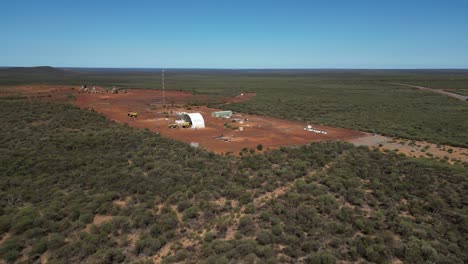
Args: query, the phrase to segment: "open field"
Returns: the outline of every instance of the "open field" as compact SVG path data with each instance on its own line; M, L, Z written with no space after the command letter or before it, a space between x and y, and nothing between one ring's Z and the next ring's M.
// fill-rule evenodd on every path
M30 1L0 0L0 231L0 264L468 264L468 33L468 0L442 1L104 1Z
M323 124L340 120L341 127L363 126L368 122L383 119L376 127L397 134L414 129L414 138L430 137L432 142L445 140L466 142L465 123L456 123L466 110L466 103L439 94L367 80L349 81L351 77L297 76L273 74L269 76L232 76L210 72L208 76L178 76L180 89L166 92L168 107L162 107L162 92L156 89L140 90L129 84L127 93L111 94L98 85L98 94L78 93L78 85L3 85L0 89L0 134L0 241L0 257L4 262L95 263L291 263L463 263L468 262L465 219L466 211L468 153L466 148L368 133ZM202 130L182 129L168 130L167 123L174 120L176 111L203 112L208 127ZM245 132L232 129L242 124L225 119L211 118L214 109L238 109L236 117L244 120ZM326 136L306 132L301 128L310 123L329 132ZM227 79L250 87L225 88ZM128 111L137 111L140 116L134 119L127 116ZM181 142L199 142L201 147L195 148ZM449 127L439 131L442 118ZM256 149L258 142L264 143L262 152ZM222 134L228 141L212 139ZM234 155L216 155L232 151ZM326 139L342 139L353 143L331 140ZM311 122L323 118L324 122Z
M312 142L331 140L340 140L380 149L382 151L392 151L413 157L437 158L452 163L456 161L468 162L468 150L464 148L442 145L421 141L415 142L410 140L394 138L352 130L312 124L314 128L327 131L327 135L304 131L304 127L311 123L306 122L292 121L241 113L235 113L232 119L215 118L211 116L212 112L220 109L197 105L209 99L206 95L194 94L188 92L174 91L165 91L166 100L170 105L162 107L162 90L144 90L132 89L125 93L113 94L98 87L99 94L77 92L80 88L65 86L30 85L5 88L0 95L26 95L30 98L38 98L49 101L73 103L83 109L91 109L104 115L114 121L127 124L133 127L146 129L164 136L187 143L197 142L201 147L219 154L231 153L237 156L241 151L251 150L255 151L260 144L265 150L287 146L295 146L308 144ZM200 112L205 119L206 129L169 129L168 124L175 121L178 112ZM222 106L227 107L234 102L246 102L254 98L255 94L245 94L244 96L238 95L231 98L224 98L225 102ZM138 118L129 118L126 113L134 111L139 113ZM233 123L231 119L248 120L241 123ZM244 127L244 131L239 131L238 126ZM229 127L224 126L229 123Z
M442 95L407 87L389 84L393 82L404 83L439 89L466 89L468 82L468 71L464 70L201 70L167 69L166 74L166 89L179 90L209 96L211 102L206 102L211 108L225 108L245 113L344 128L406 139L427 141L438 144L468 147L468 138L464 131L468 131L468 124L466 118L468 107L466 103ZM86 83L109 88L113 86L130 89L134 88L157 89L161 87L160 71L156 69L70 69L40 68L31 73L31 69L0 71L3 85L12 84L64 84L79 85ZM226 107L224 99L233 97L243 92L249 92L257 94L249 101L233 103ZM216 103L217 98L222 99Z
M162 91L156 90L131 90L126 94L83 94L77 95L76 105L85 109L93 109L115 121L128 124L134 127L149 129L154 132L158 132L165 136L188 143L197 142L200 146L217 153L238 153L245 148L250 149L256 149L258 145L262 145L265 149L294 145L302 145L317 141L332 140L348 140L364 136L365 133L345 129L314 125L316 129L328 131L327 135L320 134L304 131L304 127L308 124L301 122L296 122L245 114L234 114L232 119L243 119L242 124L231 122L231 119L217 118L211 116L212 112L220 110L201 106L181 107L195 96L189 93L166 91L167 100L179 105L163 107L161 103ZM205 119L206 129L169 129L167 124L175 122L177 112L200 112ZM134 119L127 116L129 111L135 111L139 113L139 117ZM237 130L239 126L243 127L244 131ZM154 105L155 109L150 109L150 105ZM224 127L227 122L231 127Z

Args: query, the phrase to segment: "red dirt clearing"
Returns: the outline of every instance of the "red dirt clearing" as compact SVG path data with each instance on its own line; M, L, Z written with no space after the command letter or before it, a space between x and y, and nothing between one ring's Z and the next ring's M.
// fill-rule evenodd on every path
M103 114L116 122L125 123L138 128L147 128L152 131L171 138L188 143L197 142L202 147L217 153L224 153L231 152L236 154L245 147L254 149L261 143L265 149L289 145L301 145L316 141L329 140L349 140L365 136L362 132L345 129L314 125L314 128L327 131L327 135L304 131L305 123L301 123L272 118L263 117L254 115L234 114L232 119L247 119L247 121L233 123L231 119L223 119L211 117L211 112L220 110L206 107L193 107L189 109L178 106L163 108L161 104L162 100L162 91L154 90L129 90L128 93L112 94L76 94L77 99L75 104L82 108L91 109ZM166 126L176 119L176 112L198 112L202 114L205 120L206 128L202 129L170 129ZM180 104L202 98L186 92L166 91L166 102L172 102ZM224 127L225 122L234 127L244 126L244 132ZM126 115L131 111L138 112L138 118L133 119ZM222 136L229 141L214 138Z
M73 95L79 91L80 86L54 85L24 85L22 86L0 86L0 96L19 96L26 97L30 99L39 99L47 101L60 102L64 103L69 102L74 98L68 96Z
M191 102L202 101L210 98L205 96L179 91L166 91L166 103L173 106L166 108L162 108L162 91L154 90L130 90L126 93L113 94L107 93L101 87L97 87L98 93L79 93L80 86L56 85L25 85L21 86L0 86L0 96L18 95L32 99L39 99L47 101L66 103L73 103L84 109L92 109L105 115L116 122L125 123L138 128L147 128L168 137L188 143L197 142L200 146L217 153L232 152L236 154L245 147L254 149L261 143L265 149L289 145L300 145L323 140L342 140L350 142L356 145L363 145L380 149L398 149L397 153L402 153L406 155L416 157L429 155L428 151L422 151L423 146L430 146L430 154L440 159L450 158L449 164L455 161L468 161L468 150L451 146L438 145L427 142L417 141L417 146L409 146L410 140L398 139L351 130L317 125L313 125L314 128L327 131L327 135L313 133L302 130L306 123L293 122L285 120L252 115L235 114L232 119L220 119L211 117L211 112L219 110L205 107L194 107L189 110L180 106ZM188 129L168 129L166 125L176 119L175 112L199 112L203 114L207 128L198 130ZM254 97L256 93L245 93L232 98L225 99L227 110L229 103L246 101ZM242 126L246 131L239 131L224 127L225 122L234 127ZM130 118L126 115L130 111L135 111L139 113L139 117L135 119ZM231 122L234 119L249 119L242 124ZM222 135L228 141L213 139ZM41 125L37 121L31 125Z
M72 92L80 87L76 86L56 85L22 85L24 86L19 86L1 87L0 90L3 96L4 95L18 94L34 96L41 95L48 95L54 92Z

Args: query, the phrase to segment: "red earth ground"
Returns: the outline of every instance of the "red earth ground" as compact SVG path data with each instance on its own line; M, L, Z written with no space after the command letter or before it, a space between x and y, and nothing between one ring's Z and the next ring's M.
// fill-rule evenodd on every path
M398 139L351 130L317 125L313 125L314 128L327 131L327 135L304 131L303 128L308 124L253 115L235 114L232 119L221 119L211 117L211 113L220 109L201 107L184 108L183 105L191 102L202 101L211 98L186 92L172 91L166 91L166 101L168 107L162 108L162 91L154 90L130 90L126 93L113 94L107 93L98 86L98 94L79 93L79 86L59 85L24 85L22 86L0 87L0 96L19 96L56 102L71 103L85 109L92 109L119 123L126 123L133 127L144 128L160 133L165 136L188 143L197 142L202 147L217 153L225 153L230 152L237 154L245 147L254 149L261 143L265 149L291 145L300 145L323 140L341 140L350 142L356 145L363 145L376 148L382 151L398 149L398 153L416 157L429 155L429 151L420 150L424 147L430 146L430 154L440 159L450 158L450 163L457 161L468 161L468 149L433 144L428 142L418 141L416 145L409 144L411 140ZM198 130L190 129L168 129L167 124L173 122L176 118L176 112L200 112L204 117L207 128ZM256 95L252 93L246 93L232 98L225 99L227 110L230 103L242 102L250 99ZM134 119L127 116L129 111L139 112L138 118ZM242 126L245 131L240 131L224 127L225 122L234 128ZM249 119L242 124L231 122L234 119ZM223 135L224 141L218 137Z
M146 128L154 132L158 132L162 135L187 143L196 142L202 147L217 153L224 153L231 152L236 154L244 148L256 149L260 143L265 149L291 145L301 145L316 141L329 140L349 140L365 136L362 132L345 129L314 125L314 128L327 131L327 135L304 131L305 123L301 123L253 115L239 114L234 114L232 119L217 118L212 117L210 113L220 110L201 106L193 106L189 108L185 108L180 105L200 98L190 93L173 91L166 91L166 102L175 102L175 104L164 108L161 103L162 91L154 90L128 90L128 93L112 94L77 94L75 104L81 108L92 109L117 122L126 123L133 127ZM169 129L168 124L176 121L176 112L198 112L202 114L205 120L206 128L202 129ZM138 112L138 118L131 118L126 115L131 111ZM235 128L242 126L244 131L224 127L226 123ZM233 119L242 119L247 121L232 123Z
M22 86L16 86L0 87L0 96L17 96L26 97L30 99L39 99L48 101L59 102L69 102L73 99L73 95L78 92L79 88L78 86L60 85L24 85Z
M191 108L183 107L186 103L208 99L206 97L186 92L172 91L165 91L167 108L162 106L162 90L146 90L130 89L127 93L111 94L98 87L99 93L79 93L79 87L75 86L54 85L30 85L28 86L17 86L9 88L2 88L1 92L5 95L19 94L33 98L43 98L53 100L65 100L73 95L77 100L67 100L84 109L92 109L119 123L125 123L138 128L146 128L154 132L158 132L164 136L188 143L195 142L200 146L216 153L226 153L231 152L236 154L244 148L255 149L260 144L266 149L277 148L281 146L300 145L323 140L343 140L347 141L365 136L367 133L345 129L317 125L313 125L314 128L327 131L327 135L304 131L306 124L273 118L235 113L232 119L224 119L211 117L211 112L220 110L201 106L196 106ZM202 129L169 129L168 124L175 121L177 112L198 112L202 114L205 120L206 128ZM228 103L241 102L252 98L255 93L247 93L227 100ZM138 118L131 118L127 115L130 111L138 112ZM249 120L234 123L233 119ZM235 128L244 127L244 132ZM232 128L224 127L227 122Z
M172 91L165 91L166 107L162 107L162 90L148 90L130 89L127 93L111 94L98 87L99 93L79 93L79 86L49 85L29 85L1 89L3 94L19 94L33 98L42 98L61 101L65 98L65 94L74 96L77 100L67 100L84 109L92 109L119 123L126 123L131 126L139 128L146 128L167 137L188 143L196 142L200 146L216 153L226 153L231 152L237 155L243 148L255 149L261 144L265 150L285 146L307 144L311 142L327 140L343 140L347 141L365 136L367 133L345 129L317 125L313 125L314 128L327 131L327 135L304 131L306 123L302 123L266 117L236 113L231 119L217 118L212 117L210 113L221 110L202 106L182 107L186 103L208 99L206 96L194 95L188 92ZM202 129L169 129L168 124L175 121L177 112L198 112L202 114L205 120L206 128ZM253 97L256 93L247 93L226 100L227 103L232 103L245 101ZM128 118L128 112L138 112L138 118ZM246 120L242 122L232 122L233 119ZM245 131L239 131L238 127L243 127ZM224 127L227 122L232 128Z

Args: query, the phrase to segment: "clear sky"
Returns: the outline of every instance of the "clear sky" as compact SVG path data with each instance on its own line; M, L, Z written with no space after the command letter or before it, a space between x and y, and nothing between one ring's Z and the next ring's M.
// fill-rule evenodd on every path
M83 0L0 0L0 66L30 66L47 65L59 67L129 67L204 68L468 68L468 0L315 0L293 1L235 0L191 1L173 0L159 1L129 0L125 1Z

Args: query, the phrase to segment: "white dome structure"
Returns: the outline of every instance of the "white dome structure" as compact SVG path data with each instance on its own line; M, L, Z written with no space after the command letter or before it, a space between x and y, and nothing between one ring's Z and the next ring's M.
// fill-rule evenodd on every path
M203 116L199 113L183 113L182 115L182 119L185 121L190 123L192 128L205 128L205 124Z

